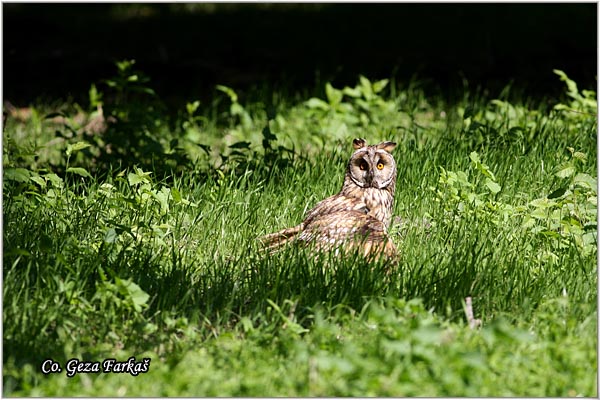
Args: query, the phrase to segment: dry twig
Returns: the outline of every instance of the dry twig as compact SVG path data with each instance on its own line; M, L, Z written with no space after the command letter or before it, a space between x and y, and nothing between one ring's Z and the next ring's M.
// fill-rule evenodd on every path
M470 296L465 299L466 303L465 312L467 319L470 328L473 329L480 326L482 322L480 319L475 319L474 317L472 305L472 299Z

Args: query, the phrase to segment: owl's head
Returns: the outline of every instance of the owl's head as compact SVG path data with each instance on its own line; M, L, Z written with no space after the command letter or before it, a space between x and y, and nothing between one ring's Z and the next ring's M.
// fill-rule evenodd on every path
M366 139L353 139L353 146L355 150L349 162L348 169L348 175L353 183L362 188L372 188L382 189L395 184L396 174L396 163L393 156L390 152L395 148L396 143L388 141L373 145L367 145Z

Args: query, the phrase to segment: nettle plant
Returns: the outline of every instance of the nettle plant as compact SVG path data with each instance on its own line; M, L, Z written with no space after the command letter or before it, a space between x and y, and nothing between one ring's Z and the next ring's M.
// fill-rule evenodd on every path
M9 194L12 203L26 210L33 210L42 206L54 211L56 220L61 220L69 215L73 216L74 209L81 213L95 205L94 228L81 237L80 244L91 251L112 250L104 252L108 257L125 252L132 251L142 244L146 244L163 248L168 247L171 242L171 235L178 222L171 211L177 206L198 207L195 203L188 201L174 185L160 184L151 177L153 173L134 166L129 170L122 170L106 182L100 183L83 167L70 167L69 162L74 155L90 146L86 141L66 145L66 175L62 177L47 169L35 170L17 167L6 167L4 174L4 188ZM65 220L65 226L70 223Z
M596 92L589 90L579 90L576 83L570 79L563 71L553 70L566 85L566 94L568 101L556 104L549 113L541 109L532 109L522 104L512 104L506 100L494 99L489 102L489 107L476 108L472 106L458 106L457 111L462 120L463 131L467 133L479 143L485 143L489 146L519 145L524 153L533 144L539 142L541 136L548 126L560 126L565 134L573 134L580 137L582 131L596 132L595 128L597 121L597 105Z
M568 77L563 71L557 70L552 71L559 76L561 81L565 82L567 89L566 95L572 100L567 104L560 103L554 106L554 110L564 112L564 116L571 122L574 123L574 127L581 128L584 123L592 122L596 124L597 116L597 97L595 91L585 90L579 91L576 82L568 78Z
M597 179L581 171L587 160L587 155L572 148L568 148L569 155L565 161L556 168L554 174L560 181L560 187L547 195L535 199L525 204L511 204L498 197L502 189L494 174L487 165L481 162L480 157L475 151L470 154L470 168L466 171L449 171L440 166L439 186L430 188L435 193L437 201L441 203L446 217L451 221L456 221L470 216L478 220L487 220L497 225L504 224L510 220L517 221L523 233L535 236L549 243L551 250L543 250L544 260L558 261L557 252L575 245L584 257L591 255L596 251L597 237Z
M354 88L348 87L341 89L334 88L330 82L326 83L325 88L326 99L324 100L315 97L311 98L304 103L308 110L309 117L320 122L322 131L330 133L334 138L339 139L347 137L349 133L349 128L358 127L366 128L372 124L377 124L397 110L396 100L385 99L382 95L384 89L388 86L389 80L385 79L373 82L363 76L359 76L359 82Z
M597 235L597 179L581 171L587 161L587 154L568 147L569 154L564 162L556 168L554 174L559 180L559 188L547 195L536 199L528 203L528 213L524 216L523 227L531 232L556 240L557 249L563 249L571 246L573 241L585 257L596 251Z
M504 203L496 199L496 195L501 191L502 187L497 181L496 176L486 164L482 162L477 152L471 152L469 156L471 168L467 171L450 171L440 166L439 187L429 187L436 194L436 201L441 203L447 217L454 220L459 219L466 215L472 215L481 218L487 218L496 224L507 221L515 212L524 210L524 207L516 208L509 204Z
M177 215L172 209L179 206L196 208L197 204L185 199L176 187L157 183L151 178L152 172L145 171L138 167L134 166L132 171L127 172L127 178L124 177L125 171L117 175L116 181L128 185L128 191L118 190L112 183L105 183L100 186L97 195L116 205L108 208L107 218L99 222L99 226L104 230L102 240L94 243L94 247L107 246L113 249L106 254L118 255L123 251L128 252L136 251L139 246L147 246L151 248L164 250L169 248L173 243L173 233L178 224Z
M502 185L487 165L482 162L477 152L470 152L470 168L466 171L450 171L440 166L439 186L430 188L435 193L437 201L442 204L446 217L454 221L469 216L490 221L497 225L510 221L518 221L523 232L548 243L550 250L542 250L543 260L558 261L558 251L574 246L586 257L596 252L597 236L597 179L585 172L588 161L588 154L573 147L567 147L563 160L550 171L556 179L558 188L523 204L513 204L502 197ZM567 96L572 99L568 104L558 103L548 116L537 110L530 110L522 106L514 106L507 102L496 100L490 102L493 107L489 110L480 110L476 113L467 109L463 110L464 130L470 133L483 132L494 140L488 140L490 146L508 140L525 146L550 119L557 123L565 123L560 119L553 118L552 114L558 111L568 118L565 128L565 134L575 129L595 132L597 100L593 91L579 91L576 85L563 71L554 70L567 85Z

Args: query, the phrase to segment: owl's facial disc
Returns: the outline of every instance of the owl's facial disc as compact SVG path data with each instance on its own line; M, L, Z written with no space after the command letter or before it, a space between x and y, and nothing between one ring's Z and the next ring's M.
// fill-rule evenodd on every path
M377 150L373 156L373 174L374 176L372 186L379 189L382 189L390 185L392 181L395 177L394 171L396 167L395 162L393 158L390 154L385 151L381 150Z
M360 158L360 151L357 151L354 155L359 157L353 157L352 167L350 169L350 176L354 183L362 188L371 187L373 180L373 172L371 164L366 152Z
M359 187L364 188L368 188L383 189L389 186L395 178L395 170L396 166L393 157L388 153L386 149L381 149L376 146L367 146L356 150L352 156L349 167L349 176L353 183ZM394 143L390 143L389 147Z

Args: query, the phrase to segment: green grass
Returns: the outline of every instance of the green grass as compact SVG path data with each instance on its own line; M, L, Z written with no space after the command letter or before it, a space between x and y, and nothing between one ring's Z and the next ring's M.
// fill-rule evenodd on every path
M579 91L565 75L569 96L554 103L473 97L468 93L457 104L449 104L440 95L428 96L417 86L361 79L355 88L337 89L328 84L320 97L287 99L257 91L245 105L234 91L221 87L212 105L192 104L175 116L160 107L160 100L141 83L115 79L119 91L90 92L89 108L73 104L36 106L26 120L9 119L4 135L3 255L4 394L15 396L522 396L597 396L596 139L596 93ZM369 265L358 256L316 258L292 246L270 257L260 251L256 237L297 224L312 205L339 190L354 136L397 141L398 180L392 238L403 254L399 263L391 266L384 261ZM42 361L52 358L65 369L69 359L96 361L112 358L123 360L152 358L149 371L134 378L128 374L41 374ZM115 120L103 134L89 135L81 130L99 102ZM480 328L470 329L464 313L464 300L472 296L475 316L483 321ZM42 116L57 109L64 114L60 121ZM120 76L126 78L131 65L120 64Z

